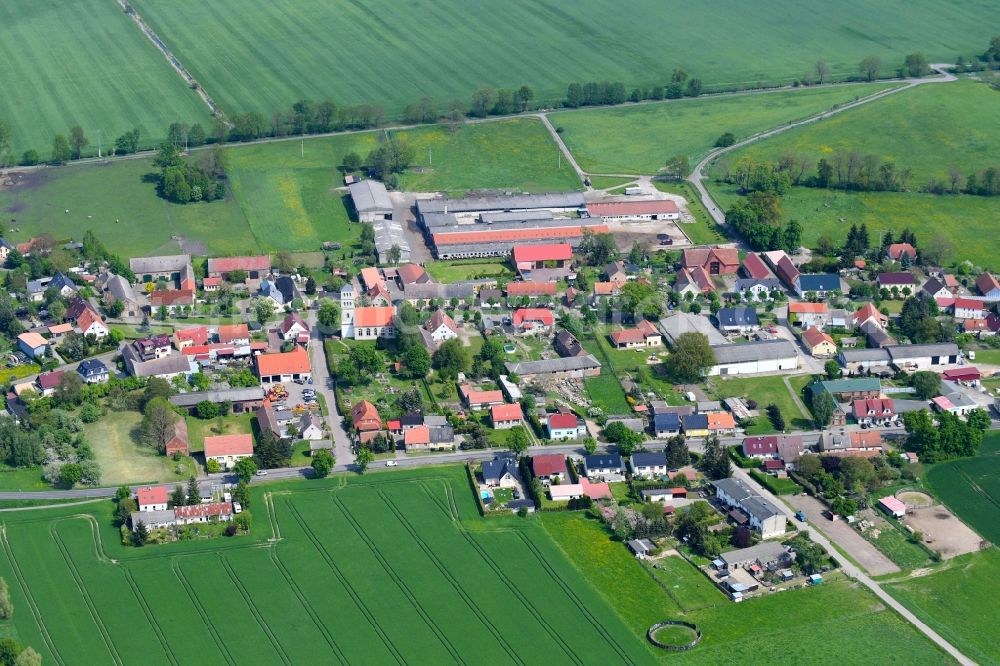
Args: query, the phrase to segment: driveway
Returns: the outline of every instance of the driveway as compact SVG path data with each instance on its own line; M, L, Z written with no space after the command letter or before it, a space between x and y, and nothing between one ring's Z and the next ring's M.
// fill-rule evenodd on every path
M329 411L327 422L334 444L334 454L338 465L348 465L354 461L354 455L351 445L351 440L343 426L343 419L338 412L331 378L327 367L322 334L318 331L317 310L309 310L307 314L307 322L311 328L310 339L310 361L312 369L313 383L312 387L316 390L317 394L323 396Z
M831 521L822 515L825 508L816 498L805 495L794 495L783 498L796 509L804 512L809 522L826 535L846 552L870 574L876 576L901 571L896 565L859 534L845 520Z

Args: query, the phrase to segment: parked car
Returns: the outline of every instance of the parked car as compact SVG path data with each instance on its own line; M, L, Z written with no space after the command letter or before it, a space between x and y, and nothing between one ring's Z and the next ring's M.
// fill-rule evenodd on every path
M265 470L261 469L256 471L255 475L260 477L265 476L269 473Z
M398 466L398 462L395 460L387 460L386 465L386 467L393 467Z

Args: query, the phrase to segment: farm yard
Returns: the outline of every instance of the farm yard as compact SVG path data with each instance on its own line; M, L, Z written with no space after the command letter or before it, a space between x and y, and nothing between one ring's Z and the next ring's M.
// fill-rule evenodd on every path
M28 149L38 150L44 160L49 158L54 134L68 135L71 127L79 124L91 140L85 154L97 154L98 132L102 135L105 154L119 135L138 127L142 146L151 146L165 137L169 123L177 121L192 124L200 121L209 130L211 121L208 109L113 0L67 0L57 3L39 3L32 0L6 0L0 4L0 59L3 63L3 93L0 97L0 119L10 126L12 150L17 159Z
M699 582L688 574L681 574L675 582L669 572L681 562L668 557L667 570L652 575L595 521L577 513L543 513L542 524L575 567L600 590L633 632L639 633L668 617L695 623L705 636L696 649L663 657L672 663L709 664L741 662L783 661L831 664L848 663L883 663L896 660L904 663L939 664L944 658L930 642L861 587L838 574L828 576L821 586L775 594L737 604L730 603L703 578ZM716 605L713 593L724 602Z
M552 113L550 119L554 126L562 129L562 138L585 171L597 173L623 173L654 174L663 168L666 160L674 155L686 155L692 163L709 152L720 135L729 131L739 140L755 133L807 117L890 87L886 84L876 83L727 96L719 98L688 99L655 104Z
M622 13L620 7L595 0L576 3L570 11L558 3L523 0L496 5L484 2L471 6L458 0L414 5L385 0L360 6L343 0L222 1L209 5L191 0L167 3L139 0L132 4L227 113L259 110L267 116L303 98L329 97L339 104L375 103L396 117L404 106L426 95L441 106L452 99L467 100L479 87L533 86L538 101L548 106L561 99L571 81L623 80L627 87L662 85L677 66L704 80L707 90L790 81L800 78L821 57L828 61L834 76L856 75L858 61L870 54L881 57L886 74L897 67L907 53L922 49L933 62L951 61L957 53L979 52L992 33L981 17L993 7L987 0L963 0L942 17L930 0L910 4L895 0L875 6L856 0L828 7L819 3L784 3L763 8L729 0L713 5L711 13L698 5L670 5L644 0ZM670 34L670 50L664 54L662 25L685 26Z
M483 523L475 514L461 466L382 475L267 487L271 497L266 505L263 490L254 489L255 528L252 536L224 541L187 541L132 550L119 546L116 531L107 526L112 503L46 510L44 523L31 512L21 512L6 521L0 572L10 583L13 602L21 610L4 629L41 652L46 663L308 663L321 658L341 662L464 663L463 654L494 662L520 661L519 655L543 653L559 664L600 659L650 664L655 660L641 633L629 632L605 601L565 560L536 522L507 517Z

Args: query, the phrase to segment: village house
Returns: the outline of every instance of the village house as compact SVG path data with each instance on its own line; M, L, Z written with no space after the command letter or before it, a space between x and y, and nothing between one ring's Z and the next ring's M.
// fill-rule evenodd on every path
M666 457L661 451L660 453L633 453L630 458L630 463L632 471L633 477L649 479L662 477L667 474Z
M587 478L591 480L597 479L605 481L619 478L625 473L625 467L620 455L616 454L593 454L584 457L584 473Z
M736 424L732 414L724 411L713 411L705 414L707 421L707 427L710 434L721 436L727 436L735 433Z
M506 287L507 301L508 305L515 306L540 297L555 297L557 293L557 286L555 282L516 281L507 283Z
M917 295L935 299L946 299L954 297L953 291L946 286L943 281L931 276L922 286Z
M110 330L99 315L88 307L77 319L76 324L81 335L88 336L92 336L98 340L105 338L110 334Z
M802 342L805 347L813 357L822 358L828 358L836 356L837 352L837 345L833 338L818 328L814 326L805 330L802 335Z
M523 424L523 414L520 404L514 404L494 405L490 407L491 413L491 424L494 429L509 429Z
M966 298L955 298L952 307L954 318L961 320L972 319L983 319L985 315L984 310L985 306L982 300Z
M529 274L535 269L552 268L564 268L573 258L572 246L567 243L558 243L556 244L526 245L515 245L512 250L512 260L516 268L522 275Z
M158 511L164 511L168 509L169 496L168 487L163 485L158 486L148 486L138 488L136 492L136 499L138 508L140 512Z
M855 399L852 403L852 416L859 425L866 426L883 426L890 425L892 421L896 419L894 400L890 398Z
M682 487L676 487L672 488L656 488L644 489L639 492L644 501L665 503L668 501L676 499L687 499L688 495L687 489Z
M690 293L694 298L714 291L715 289L711 279L706 271L700 267L693 268L683 268L677 272L677 276L674 287L674 291L678 293L681 297L685 297Z
M171 341L170 337L164 334L160 334L137 340L134 342L134 346L141 359L145 361L164 358L171 355Z
M26 332L18 335L17 340L19 349L26 355L34 359L44 356L48 349L48 343L46 339L36 332Z
M289 313L283 320L278 329L281 335L282 339L300 344L308 344L310 333L310 329L307 323L296 313Z
M619 296L621 291L622 284L618 282L595 282L592 289L593 293L592 303L597 303L599 299L603 297L606 298Z
M439 309L434 312L421 328L421 334L424 339L426 345L434 349L445 341L459 337L458 327L454 320L444 311Z
M185 455L189 455L190 451L190 445L188 427L185 418L177 418L174 423L170 437L166 443L165 448L165 455L170 458L176 454Z
M679 434L681 426L679 414L671 413L656 413L653 417L653 431L656 438L661 439L672 437Z
M662 337L659 331L653 323L646 320L642 320L637 327L627 329L623 328L610 332L609 337L617 349L623 349L649 347L658 346L662 346Z
M822 328L827 325L828 315L828 307L826 303L794 302L789 302L787 308L788 319L791 323L804 329L812 327Z
M431 427L426 425L421 425L404 430L403 439L404 447L407 452L418 450L430 450L453 449L455 445L454 438L454 429L449 425Z
M731 572L737 569L775 569L790 564L793 559L786 546L776 541L765 541L746 548L721 553L717 561L721 563L720 569Z
M883 329L888 326L888 316L882 313L871 303L867 303L852 315L852 319L853 325L859 327L869 321L873 322L879 327Z
M995 301L1000 301L1000 283L995 276L988 272L984 272L977 277L975 284L978 291L986 301L994 302Z
M306 411L301 416L297 425L298 434L298 438L302 440L318 440L322 439L324 434L323 421L320 415Z
M553 484L548 487L549 496L554 501L564 501L574 499L578 499L585 496L593 500L606 499L612 498L610 487L607 482L593 482L583 476L577 484L561 484L557 485Z
M894 262L903 262L905 257L908 262L915 262L917 255L916 249L909 243L893 243L888 246L887 250L887 254L890 260Z
M378 411L372 403L366 400L361 400L351 408L350 415L352 427L359 432L374 431L378 431L382 429L382 421Z
M110 373L108 368L100 359L85 359L79 363L76 370L85 384L95 384L107 382L110 378Z
M308 352L303 347L297 347L291 351L275 353L261 354L256 357L257 372L262 384L289 382L297 380L308 381L312 378L310 361Z
M785 514L767 500L757 494L745 483L741 480L733 478L726 478L712 482L719 500L731 508L739 509L748 519L749 526L761 533L761 538L767 539L784 534L787 520Z
M496 405L503 405L505 401L503 394L500 390L491 390L483 391L475 389L469 384L463 384L459 386L459 393L463 401L469 409L474 411L483 410Z
M885 288L891 291L895 288L899 293L905 289L909 289L912 294L916 289L916 278L912 273L906 272L884 272L877 275L876 283L879 289Z
M178 506L174 508L176 524L181 525L212 522L227 522L233 520L233 508L230 502L211 502L195 505Z
M800 297L804 297L808 294L814 294L819 298L824 298L829 294L843 291L840 276L834 273L828 274L800 274L797 279L795 289Z
M232 283L232 273L241 271L246 275L241 284L247 285L250 289L256 289L260 280L266 277L271 272L271 262L269 255L209 258L207 262L208 279L220 279Z
M755 307L733 307L721 308L716 315L719 330L726 334L746 334L760 329Z
M587 435L587 428L584 420L571 413L555 413L547 415L546 424L549 439L556 440L570 440Z
M587 352L573 334L567 330L563 329L555 336L554 343L554 348L561 357L568 357L585 356Z
M748 300L752 302L758 302L772 300L775 293L780 290L780 282L775 278L738 278L735 283L735 291L743 296Z
M195 362L184 356L167 356L159 358L143 359L142 354L134 344L123 343L119 350L127 369L135 377L160 377L168 380L181 375L190 375L196 372L197 366Z
M204 438L204 453L206 461L214 460L224 469L230 469L241 459L252 457L253 453L253 436L248 433L210 436Z
M681 266L687 269L700 268L710 275L724 275L736 273L740 266L739 255L737 248L690 248L683 251Z
M552 311L544 308L523 308L515 311L512 319L513 327L520 332L530 332L535 333L550 330L554 323L554 317Z
M560 484L567 480L568 474L566 460L565 456L561 454L540 454L532 457L532 470L535 477L544 485L548 485L557 479Z
M208 330L204 325L191 328L183 329L176 329L172 337L173 346L179 351L183 351L186 347L206 345L208 338Z
M488 487L511 488L517 488L519 480L519 475L516 456L507 452L496 455L493 460L482 462L482 474L484 482Z

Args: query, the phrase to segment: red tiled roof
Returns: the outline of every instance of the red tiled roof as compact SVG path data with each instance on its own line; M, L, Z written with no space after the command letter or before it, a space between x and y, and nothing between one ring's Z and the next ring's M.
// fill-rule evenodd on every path
M179 506L174 508L175 517L179 519L187 519L201 517L228 516L234 512L231 503L225 502L219 503L209 503L194 505Z
M287 333L296 323L306 331L309 331L309 327L303 319L297 313L289 313L283 321L280 327L283 333Z
M593 289L595 295L609 296L619 294L621 286L618 282L595 282Z
M101 327L107 329L106 325L98 314L92 310L86 309L77 319L77 324L82 331L86 332L89 328L95 324L97 324Z
M917 254L916 249L909 243L894 243L889 245L888 250L888 255L894 260L900 260L904 254L909 255L910 259L915 259Z
M985 295L992 291L1000 288L1000 283L990 272L985 272L978 276L975 282L977 288L981 294Z
M397 269L397 274L401 282L405 285L415 283L422 279L426 275L426 271L421 265L409 263L411 264L404 264Z
M462 396L470 406L474 406L493 403L504 403L503 393L499 390L494 390L482 391L474 389L469 384L464 384L458 388Z
M154 291L150 296L150 303L154 306L158 307L162 306L185 305L191 305L194 301L194 290L172 290Z
M680 212L674 201L667 199L660 200L602 202L588 203L587 208L589 213L594 216L642 215L655 214L675 214Z
M868 303L853 314L852 319L859 324L863 323L869 319L873 318L881 322L887 322L888 317L882 313L872 304L872 303Z
M707 270L712 263L716 262L720 263L720 273L736 272L740 264L738 250L734 248L691 248L683 250L682 266L688 268L700 267Z
M404 433L404 445L425 444L430 444L430 431L428 427L424 425L420 425L406 430Z
M735 421L733 415L728 412L711 412L707 413L708 425L709 430L728 429L735 428Z
M204 442L204 453L206 457L238 455L253 455L253 439L251 434L245 433L240 434L236 434L212 436L205 437Z
M270 270L270 259L268 255L253 256L209 258L208 262L208 271L210 274L217 273L226 273L238 270L249 271L257 271L266 272Z
M444 311L439 309L434 312L424 325L425 330L432 333L443 325L456 334L458 333L458 328L456 322Z
M524 419L520 404L514 403L515 404L493 405L491 408L491 420L495 422L511 421Z
M597 483L592 483L584 476L580 481L584 494L591 499L610 499L612 495L609 484L605 482Z
M797 283L800 273L788 256L783 254L779 260L775 268L777 274L788 286L797 288Z
M192 328L176 330L175 335L177 341L189 341L196 345L204 344L208 338L208 332L206 326L200 326Z
M492 230L436 233L432 235L433 243L438 246L457 244L526 241L541 239L576 238L582 237L585 229L595 233L608 233L610 228L606 225L591 225L581 226L577 226L505 230Z
M63 323L52 326L48 326L47 329L50 335L56 335L65 334L71 332L73 329L72 325L68 323Z
M374 267L368 267L361 269L360 274L361 280L367 289L371 289L380 284L384 284L384 281L378 269Z
M894 400L889 398L875 398L873 399L857 399L852 402L852 410L855 418L861 418L870 414L875 416L895 414Z
M38 375L36 380L39 386L44 390L57 388L65 372L61 370L57 370Z
M352 425L359 430L378 430L381 426L381 419L376 407L370 402L366 400L361 400L352 407L351 412Z
M299 347L289 352L281 353L261 354L256 357L259 376L302 374L308 374L311 370L308 352L303 347Z
M220 286L222 282L222 277L205 277L202 282L204 288L211 287Z
M233 325L220 325L218 331L218 337L220 342L226 344L233 342L234 340L247 339L250 337L248 326L244 323Z
M570 413L566 414L558 413L549 415L548 420L548 424L551 429L567 429L576 428L578 423L578 417L574 414Z
M565 456L557 454L543 454L532 457L532 466L533 472L536 477L549 476L559 473L565 474L567 470Z
M611 332L609 336L616 345L643 342L645 339L645 334L637 328L632 328L630 329L622 329Z
M520 326L527 322L539 322L546 326L551 326L554 322L552 311L544 308L522 308L515 311L513 318L513 325Z
M826 303L793 302L789 302L788 307L788 312L797 314L810 313L819 314L826 313L828 310Z
M778 438L775 436L761 436L757 437L748 437L743 439L742 446L744 454L750 457L764 455L773 455L777 454L778 448Z
M755 253L748 253L743 261L742 268L749 278L758 279L765 279L770 277L771 273L764 263L759 254Z
M392 323L395 313L395 308L392 306L370 306L368 307L360 307L355 309L355 326L360 327L383 327L388 326Z
M803 339L809 347L810 349L814 348L824 342L828 343L835 346L833 338L815 326L812 326L803 333Z
M168 504L168 487L164 485L159 486L141 487L137 489L137 502L140 508L145 505Z
M506 288L508 296L525 296L556 295L556 283L550 282L514 281L507 284Z
M572 248L569 244L563 243L557 244L529 245L519 245L514 247L512 253L514 262L562 261L571 260L573 256Z
M965 309L980 310L984 308L984 303L982 300L965 298L956 298L954 302L954 309Z

